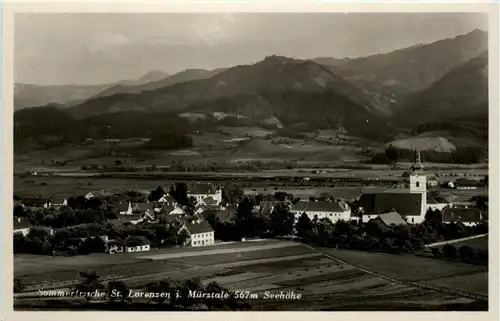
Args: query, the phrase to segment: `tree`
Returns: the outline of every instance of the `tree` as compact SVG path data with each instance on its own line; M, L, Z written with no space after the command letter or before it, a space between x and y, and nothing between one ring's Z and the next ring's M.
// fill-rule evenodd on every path
M156 202L162 198L165 194L165 192L162 186L158 185L158 187L154 190L152 190L147 198L149 202Z
M207 298L203 300L204 303L210 311L214 308L218 309L222 309L225 305L225 300L221 298ZM225 290L221 285L214 281L211 281L205 288L204 292L207 293L221 294Z
M255 236L255 225L254 216L252 212L253 208L253 204L247 196L238 204L237 212L236 210L234 221L241 237L251 237Z
M175 186L175 190L172 186L169 193L180 205L188 206L192 205L188 198L188 188L186 184L184 183L176 183Z
M302 213L297 222L295 226L296 232L297 230L297 235L301 237L307 237L311 235L312 233L312 223L309 217L306 213Z
M81 292L88 293L94 292L98 290L101 290L105 288L103 284L101 282L99 277L95 271L88 273L84 272L80 272L80 278L81 276L84 280L75 286L75 290L77 290ZM85 296L87 301L88 303L92 298L92 296L88 295Z
M474 250L472 247L468 246L463 246L459 248L458 252L460 257L464 260L469 260L473 258L475 254Z
M431 250L433 255L438 256L442 253L441 252L439 248L432 248Z
M290 211L287 205L279 203L275 207L271 215L271 227L275 235L281 236L290 234L293 232L295 220L294 215Z
M161 304L165 302L168 297L166 296L167 292L169 294L172 292L173 288L171 284L171 280L167 279L169 280L164 280L148 284L146 287L146 291L150 293L154 293L153 301L158 302L156 303ZM173 300L170 300L171 305L172 304ZM170 298L172 297L170 294Z
M443 256L450 258L456 258L457 256L457 252L456 247L450 244L447 244L443 246L442 250Z
M13 287L13 292L15 293L19 293L23 291L25 287L20 279L16 278L14 278Z
M108 291L107 295L108 299L112 302L116 299L119 299L122 303L131 301L129 288L123 281L112 281L107 284L107 291Z

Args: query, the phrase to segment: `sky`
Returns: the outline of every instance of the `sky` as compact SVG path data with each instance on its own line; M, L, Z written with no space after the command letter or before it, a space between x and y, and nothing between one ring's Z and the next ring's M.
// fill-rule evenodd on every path
M153 70L165 71L171 74L187 69L213 69L257 62L270 55L276 55L306 59L318 57L352 58L387 52L421 43L427 43L469 32L475 29L487 30L487 16L476 13L321 13L208 13L204 14L180 13L22 13L15 16L14 64L15 82L45 85L74 84L104 84L126 79L136 79Z

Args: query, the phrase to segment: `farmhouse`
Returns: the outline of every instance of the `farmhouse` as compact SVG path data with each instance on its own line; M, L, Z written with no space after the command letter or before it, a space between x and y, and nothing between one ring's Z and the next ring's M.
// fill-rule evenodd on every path
M409 190L398 193L371 193L363 194L360 199L360 210L362 213L362 222L366 222L377 217L381 214L387 213L395 211L401 215L406 216L408 223L420 223L424 221L427 209L426 200L427 202L426 175L423 169L420 158L420 152L416 151L416 162L412 165L409 180Z
M427 198L427 209L443 211L442 210L447 207L450 207L452 204L447 198L439 196L435 197L433 197Z
M105 253L112 254L121 253L125 251L125 245L122 241L111 239L111 240L106 236L100 236L100 238L104 241L105 245Z
M479 180L468 179L466 178L461 178L454 183L454 187L457 189L462 190L468 190L475 189L479 188L481 184Z
M200 201L209 197L213 198L216 202L216 205L219 205L222 201L222 192L219 188L215 188L211 183L198 183L188 190L188 197L192 197L195 198L196 202L200 202Z
M175 206L177 205L177 201L171 196L167 194L164 194L158 201L158 202L164 204L164 205Z
M33 207L46 208L50 208L52 204L51 204L50 200L45 198L38 197L36 198L22 198L21 203L23 207Z
M330 219L334 223L340 220L350 221L351 217L351 210L349 206L344 202L299 202L292 207L291 212L295 217L296 221L304 212L312 220L315 216L319 219L326 218Z
M179 231L179 233L184 230L188 233L189 237L186 243L191 245L192 247L196 247L209 245L214 244L214 231L210 224L206 221L199 221L199 220L192 223L187 223L183 225Z
M390 227L392 225L408 225L408 224L399 213L395 212L391 212L382 214L371 220L372 221L380 226L382 226L386 228Z
M146 237L142 236L129 236L125 241L125 248L126 252L139 252L150 251L150 242Z
M21 218L16 218L18 219L14 219L13 224L13 233L16 234L21 234L24 236L28 235L29 232L32 226L32 224L27 220L25 220Z
M460 222L467 226L473 226L481 223L483 218L480 210L476 208L445 208L442 214L442 222L447 223Z
M170 215L184 215L185 213L184 209L182 207L178 206L177 205L174 209L169 212Z

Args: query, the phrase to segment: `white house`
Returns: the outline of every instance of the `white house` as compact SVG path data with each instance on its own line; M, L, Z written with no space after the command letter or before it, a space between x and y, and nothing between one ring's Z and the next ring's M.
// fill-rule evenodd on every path
M480 210L476 208L445 208L442 214L442 222L445 223L460 222L467 226L474 226L481 223L483 218Z
M146 237L142 236L130 236L132 237L128 237L125 241L125 248L126 252L130 253L131 252L141 252L150 251L150 242Z
M100 238L104 241L105 245L105 253L111 254L122 253L125 251L125 245L121 242L117 240L111 239L110 240L108 236L100 236Z
M304 212L311 220L315 217L319 218L317 219L327 218L334 223L340 220L349 221L351 218L351 209L347 203L343 202L299 202L291 208L291 213L294 214L296 221Z
M186 244L188 244L193 247L197 247L211 245L215 243L214 236L214 231L211 225L206 221L202 221L198 220L192 223L187 223L183 225L179 231L179 234L181 231L185 231L188 233L189 237Z
M199 202L209 197L213 198L216 202L215 206L216 205L219 205L222 201L222 190L218 188L216 188L210 183L198 183L188 190L188 197L192 197L195 198L196 202Z
M166 194L165 194L157 201L160 203L162 203L166 205L172 206L176 206L177 204L176 200L170 195Z
M176 206L173 210L169 212L170 215L174 215L185 214L185 212L183 208L179 206Z
M427 199L427 210L437 210L442 211L447 207L451 207L452 203L447 199L443 197L439 196L435 197L432 197Z
M13 225L13 233L16 234L22 234L23 236L27 236L32 226L32 224L27 220L20 218L14 218Z

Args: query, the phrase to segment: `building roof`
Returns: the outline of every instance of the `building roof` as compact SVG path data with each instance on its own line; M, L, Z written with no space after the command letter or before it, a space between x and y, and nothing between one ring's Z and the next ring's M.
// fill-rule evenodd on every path
M292 207L292 211L309 212L333 212L337 213L346 211L336 202L331 203L329 202L299 202Z
M196 195L201 194L205 195L214 194L216 193L216 188L210 183L198 183L196 184L190 188L188 194L194 194Z
M466 223L477 223L481 222L482 217L479 209L475 208L445 208L442 213L442 222L453 222L460 221Z
M45 204L49 201L48 200L47 198L43 198L39 197L37 198L24 198L22 199L22 203L29 206L30 205L36 205L40 206Z
M130 236L125 240L125 244L128 246L146 245L150 245L152 243L144 236Z
M186 228L188 229L191 234L198 234L202 233L213 232L214 231L211 225L206 221L203 221L199 223L190 223L186 224Z
M481 184L479 180L470 179L466 178L459 178L455 183L456 186L467 186L476 187Z
M370 193L368 194L363 194L360 199L360 204L363 209L363 214L366 215L381 214L396 211L401 215L410 216L420 216L421 212L422 195L418 193L413 194L411 193Z
M407 223L398 212L390 212L388 213L381 214L377 217L387 226L393 225L407 225Z
M22 218L19 222L17 219L14 219L13 224L13 230L18 230L32 227L32 224L27 220L23 220Z
M172 203L176 203L175 197L174 199L171 195L167 194L165 195L161 198L160 198L159 202L165 202Z
M205 198L204 197L203 202L207 205L216 205L217 203L217 202L213 197L210 196Z
M119 203L117 206L119 212L124 212L128 211L129 206L129 202L121 202L123 203Z
M122 215L120 216L120 220L125 222L126 221L135 221L139 220L143 218L143 215L141 214L133 214L131 215Z
M133 206L135 211L144 212L148 210L153 210L155 206L155 203L151 202L152 203L135 203Z

